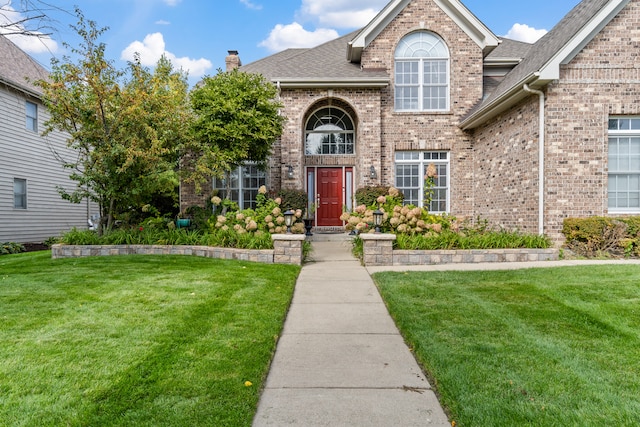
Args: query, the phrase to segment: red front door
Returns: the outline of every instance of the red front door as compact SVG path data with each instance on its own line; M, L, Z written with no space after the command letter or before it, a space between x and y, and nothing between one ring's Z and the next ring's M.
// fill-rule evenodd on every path
M343 224L340 218L343 211L343 168L318 168L317 171L318 208L316 213L317 217L317 226L342 226Z

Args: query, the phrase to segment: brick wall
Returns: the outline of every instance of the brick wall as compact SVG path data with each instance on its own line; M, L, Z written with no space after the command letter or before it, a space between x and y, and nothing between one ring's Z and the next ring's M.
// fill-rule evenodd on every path
M508 229L519 229L526 232L537 233L538 229L538 131L539 127L538 112L538 96L531 96L520 104L476 130L474 150L474 217L478 215L494 224L499 224Z
M561 68L560 79L546 87L545 233L558 242L563 240L561 230L563 218L579 216L607 215L607 178L608 120L611 115L640 115L640 70L637 65L640 49L640 2L632 1L574 58ZM514 108L476 131L476 212L494 222L533 232L537 231L537 142L538 114L537 97L532 96Z
M305 166L354 166L355 186L376 185L381 181L380 173L377 180L370 179L368 175L371 164L379 171L381 167L380 136L380 93L378 89L284 89L281 93L281 100L285 106L282 114L287 118L281 140L277 147L280 159L274 158L271 170L271 176L282 176L281 181L282 188L305 188L305 177L302 171ZM308 156L304 154L305 125L309 115L319 109L330 105L349 113L356 126L356 151L355 155ZM296 179L285 178L287 165L293 165Z
M382 131L381 158L384 183L390 185L394 183L394 152L401 150L451 150L451 211L459 215L468 215L472 213L473 205L473 162L471 137L457 126L460 120L482 98L482 84L483 64L482 51L432 0L412 1L382 32L364 51L362 57L362 67L367 68L385 68L394 82L394 55L397 44L405 36L417 30L426 30L434 32L442 38L448 47L450 55L450 111L445 113L395 113L394 108L394 98L393 85L383 90L381 96L381 121Z

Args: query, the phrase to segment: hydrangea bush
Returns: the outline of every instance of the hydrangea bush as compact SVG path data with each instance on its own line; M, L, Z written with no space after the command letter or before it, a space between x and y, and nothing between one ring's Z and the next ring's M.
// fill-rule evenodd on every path
M547 248L551 246L551 242L546 236L530 235L514 231L507 231L490 227L487 221L478 218L475 224L467 219L444 214L430 214L427 209L409 205L402 205L402 196L398 189L391 187L387 195L379 196L370 206L360 205L351 212L344 212L340 219L345 221L346 229L360 233L374 233L374 212L377 208L384 214L380 228L381 232L398 235L393 245L398 249L420 249L424 250L443 249L487 249L510 248ZM354 239L355 253L361 253L361 239ZM424 194L427 202L431 194ZM433 179L428 175L426 179Z
M360 233L369 233L374 232L374 211L378 209L383 212L383 220L380 228L382 232L397 234L419 234L440 233L444 230L451 230L458 231L461 226L461 222L453 216L447 215L438 215L430 214L426 209L410 205L402 205L402 195L398 189L390 187L387 195L379 196L371 206L359 205L351 212L344 212L340 218L346 225L346 229L350 231L354 230Z
M225 232L232 231L240 235L250 233L256 236L261 236L267 234L279 234L287 232L284 213L281 207L282 199L279 197L272 199L267 196L267 190L265 186L261 186L256 197L256 208L228 212L224 215L218 215L211 217L209 221L211 232L215 233L220 231ZM305 232L304 224L301 220L302 216L302 210L298 209L294 213L294 223L291 227L291 232L297 234L301 234ZM214 206L218 206L222 201L217 197L213 197L211 201Z

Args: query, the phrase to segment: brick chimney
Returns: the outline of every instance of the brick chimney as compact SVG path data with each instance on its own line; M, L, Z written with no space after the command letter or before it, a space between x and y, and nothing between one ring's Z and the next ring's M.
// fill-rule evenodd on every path
M231 71L238 68L242 65L240 58L238 54L238 51L234 50L229 50L228 55L225 59L226 67L226 72Z

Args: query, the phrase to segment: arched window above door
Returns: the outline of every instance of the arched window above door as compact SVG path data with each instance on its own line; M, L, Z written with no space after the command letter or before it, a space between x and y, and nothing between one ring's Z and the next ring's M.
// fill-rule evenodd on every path
M333 107L325 107L318 110L311 115L308 120L305 129L305 155L331 155L354 154L355 138L355 127L352 119L347 113L340 109Z
M426 31L418 31L405 36L398 45L395 52L395 111L447 111L449 107L449 51L444 41L436 34Z

